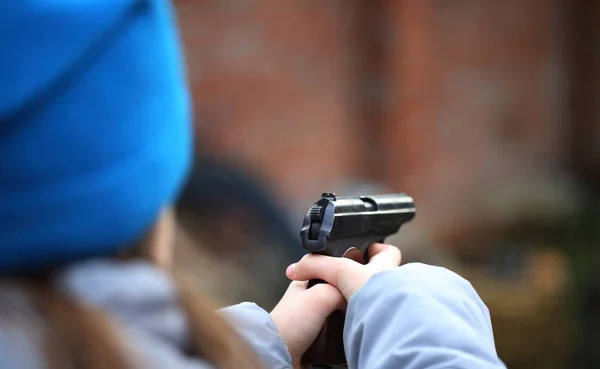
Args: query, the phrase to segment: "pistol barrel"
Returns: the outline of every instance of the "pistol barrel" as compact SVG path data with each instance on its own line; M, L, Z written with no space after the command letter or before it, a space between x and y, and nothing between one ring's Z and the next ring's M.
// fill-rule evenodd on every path
M366 242L381 242L390 235L396 233L403 224L413 219L416 212L414 200L404 193L369 196L345 197L337 197L331 193L324 193L319 201L315 202L305 217L303 226L300 233L302 240L303 247L310 252L314 252L337 256L335 250L327 247L331 244L338 244L337 240L347 240L348 245L359 243L363 248Z

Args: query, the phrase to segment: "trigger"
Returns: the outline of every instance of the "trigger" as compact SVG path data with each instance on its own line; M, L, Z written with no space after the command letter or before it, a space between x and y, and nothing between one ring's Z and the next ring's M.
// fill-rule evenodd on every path
M361 264L365 264L365 257L361 251L358 248L352 247L345 251L345 252L342 257L351 259Z

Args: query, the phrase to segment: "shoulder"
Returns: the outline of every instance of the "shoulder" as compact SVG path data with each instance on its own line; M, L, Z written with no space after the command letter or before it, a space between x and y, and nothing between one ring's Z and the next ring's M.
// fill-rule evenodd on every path
M28 295L22 290L13 285L3 283L0 287L0 362L7 367L14 368L25 368L38 369L46 368L44 354L41 349L48 333L45 328L41 315L34 308Z
M159 369L167 368L180 369L215 369L211 364L200 358L193 356L186 355L179 347L163 340L156 336L137 328L120 325L117 328L119 332L119 336L131 365L136 368Z
M2 367L30 369L45 369L49 368L45 350L47 340L52 339L52 332L48 329L43 317L36 308L30 296L24 290L13 285L3 284L0 288L0 361ZM120 323L116 320L111 319L107 322L114 328L120 341L127 361L131 363L133 367L156 369L168 368L181 369L213 369L209 364L200 359L186 356L178 346L166 340L162 337L134 326Z

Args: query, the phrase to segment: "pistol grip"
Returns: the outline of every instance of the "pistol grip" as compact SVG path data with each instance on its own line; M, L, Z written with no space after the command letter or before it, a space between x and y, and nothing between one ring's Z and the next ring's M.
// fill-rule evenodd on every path
M346 360L343 341L343 333L345 316L342 311L334 311L327 319L321 331L315 341L302 357L302 365L327 366L334 366L346 364ZM309 288L319 283L327 283L321 280L310 280L307 288Z
M343 339L343 334L345 319L345 313L341 311L336 311L327 318L321 331L311 346L304 355L301 362L304 365L308 365L326 367L335 367L344 365L347 363L345 355ZM333 253L337 257L343 257L351 259L359 263L364 264L368 261L368 247L374 242L384 243L384 238L370 239L372 238L364 238L352 241L345 240L341 243L337 253ZM310 280L308 284L308 289L319 283L328 283L322 280ZM346 247L348 243L359 245L359 247Z

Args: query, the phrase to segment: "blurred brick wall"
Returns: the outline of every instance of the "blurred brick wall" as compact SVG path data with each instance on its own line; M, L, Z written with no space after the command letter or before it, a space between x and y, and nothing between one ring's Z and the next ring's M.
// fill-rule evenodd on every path
M344 1L318 1L183 0L176 1L186 50L195 102L195 115L202 149L233 158L250 169L256 171L270 179L281 194L290 198L315 197L325 189L332 188L340 179L354 176L361 152L354 149L358 134L353 125L351 81L353 77L350 12L344 5Z
M551 174L563 156L563 139L566 128L563 20L560 15L563 3L553 0L484 2L480 1L404 1L386 1L390 35L387 63L387 99L384 110L385 145L388 149L386 179L395 189L405 189L421 200L420 219L449 228L448 232L468 227L468 223L477 223L478 218L494 212L486 202L510 188L526 188L525 183L533 183Z
M390 141L391 155L389 181L411 186L413 180L416 192L428 185L446 189L444 197L456 187L501 181L508 175L526 175L543 161L552 163L561 156L565 119L564 109L565 99L561 25L559 1L529 1L511 0L499 2L464 1L415 1L389 1L390 12L394 18L391 28L398 45L390 47L389 79L390 101L387 105L387 125L394 134L385 135ZM396 166L399 161L404 169L400 176ZM403 145L393 145L404 135Z
M567 56L569 43L565 15L566 0L510 0L491 2L472 0L353 0L339 1L294 0L178 0L178 8L195 102L195 113L202 149L235 159L270 179L280 194L307 204L319 193L367 176L395 191L404 190L416 197L420 213L415 223L429 229L458 229L466 233L470 222L494 211L492 198L513 188L536 191L540 182L559 172L566 148L565 139L568 127L567 94Z

